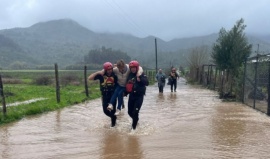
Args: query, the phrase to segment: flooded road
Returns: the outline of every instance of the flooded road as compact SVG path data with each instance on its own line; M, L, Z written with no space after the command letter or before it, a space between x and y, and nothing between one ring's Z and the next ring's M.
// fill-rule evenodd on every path
M130 133L131 125L131 121L125 108L123 113L117 120L117 124L115 128L110 128L110 119L103 114L100 99L94 100L57 111L36 116L28 117L18 122L0 127L0 158L7 159L19 159L46 158L59 159L66 158L87 159L91 158L96 159L124 158L135 159L175 159L182 158L186 159L197 158L269 158L270 140L270 118L265 115L239 103L223 103L217 96L217 92L190 85L185 85L185 81L182 78L178 83L177 92L171 93L168 86L165 87L163 95L158 93L158 89L156 85L148 87L144 102L140 112L140 118L136 133ZM127 97L125 97L125 103L127 103Z

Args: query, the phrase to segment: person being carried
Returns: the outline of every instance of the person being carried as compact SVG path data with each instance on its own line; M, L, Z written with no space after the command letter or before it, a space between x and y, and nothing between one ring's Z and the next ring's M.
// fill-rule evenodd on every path
M118 78L118 82L116 88L112 97L109 103L108 108L109 110L113 107L112 104L113 103L118 99L117 105L117 109L115 113L115 115L120 115L121 110L123 103L123 97L124 91L126 87L126 84L127 78L130 72L129 65L127 64L121 59L122 60L117 61L116 66L118 67L115 67L114 66L113 71ZM137 76L141 75L141 74L143 71L142 67L139 67L139 69L137 73Z
M166 76L163 72L162 69L159 69L158 73L156 75L156 79L158 83L159 93L163 93L163 89L165 85L166 80Z
M177 81L179 78L179 76L177 72L176 73L176 68L172 67L171 71L169 75L170 81L171 79L171 92L173 92L173 89L175 93L176 91L177 85Z
M90 80L99 80L100 84L100 89L102 97L102 105L104 114L111 118L111 127L113 127L116 125L116 121L117 117L115 116L116 102L115 102L111 105L114 107L110 110L107 109L108 104L115 90L116 85L118 80L116 75L113 72L113 67L112 63L108 62L105 62L103 65L104 73L102 73L99 71L91 74L88 78ZM104 75L101 75L102 74Z
M132 131L136 129L139 118L139 112L143 103L144 97L146 90L146 86L150 85L147 77L143 72L137 79L137 75L139 68L139 62L137 61L131 61L129 64L130 73L127 79L126 93L129 94L128 103L128 113L129 115L132 119Z

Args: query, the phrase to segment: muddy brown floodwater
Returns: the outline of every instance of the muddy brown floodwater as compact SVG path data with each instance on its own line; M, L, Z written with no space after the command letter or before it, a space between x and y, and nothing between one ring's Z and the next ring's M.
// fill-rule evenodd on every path
M256 111L240 103L231 102L227 103L222 102L217 96L217 92L201 88L197 86L186 85L184 79L179 79L177 92L171 93L169 87L166 86L163 94L158 94L158 89L156 85L147 87L147 93L140 114L140 118L138 127L135 133L130 133L131 121L125 108L122 115L118 118L116 128L110 128L110 119L103 114L100 99L94 100L57 111L35 116L25 118L22 120L6 125L0 127L0 158L7 159L45 159L49 158L56 159L70 158L83 159L108 159L112 158L135 159L162 159L166 158L170 159L211 158L270 158L270 118L264 114ZM127 99L125 96L125 103L127 103Z

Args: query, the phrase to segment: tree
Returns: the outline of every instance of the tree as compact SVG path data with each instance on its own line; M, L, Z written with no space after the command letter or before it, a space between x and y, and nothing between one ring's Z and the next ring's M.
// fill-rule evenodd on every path
M104 46L100 48L102 49L98 49L90 50L88 54L84 56L84 62L87 64L103 64L103 63L108 61L114 63L119 60L122 59L126 62L129 62L131 60L130 56L126 55L128 54L119 50L114 50L111 48L106 49Z
M213 49L211 56L213 60L213 61L217 66L220 70L224 70L228 68L230 61L230 52L228 51L229 43L229 38L228 34L224 28L222 28L219 33L219 38L217 39L217 43L214 44Z
M186 60L188 64L190 72L189 77L191 81L194 80L198 80L198 73L200 66L209 62L209 58L208 47L206 46L199 46L201 47L192 48L190 51Z
M192 48L187 58L187 62L189 66L190 69L197 68L204 64L208 63L209 55L207 46L199 46L201 47Z
M252 45L248 44L248 40L245 36L244 31L246 25L244 25L244 20L241 18L240 20L236 22L236 24L231 30L227 32L224 28L221 29L219 33L219 38L218 38L216 43L214 44L211 56L214 62L220 70L227 70L232 73L232 76L238 76L238 70L243 64L245 60L249 57L251 53Z
M28 67L26 62L16 61L15 61L8 66L11 68L17 70L23 69L27 69Z
M213 47L212 53L211 56L218 69L222 71L226 71L226 78L228 82L225 84L225 88L230 86L228 93L232 95L234 91L236 96L237 95L241 94L241 81L243 80L239 80L243 68L243 64L248 57L249 57L251 53L252 45L248 44L248 40L245 36L244 31L246 25L244 25L244 20L241 18L240 20L236 22L236 23L231 30L227 32L224 28L221 29L219 33L219 37Z

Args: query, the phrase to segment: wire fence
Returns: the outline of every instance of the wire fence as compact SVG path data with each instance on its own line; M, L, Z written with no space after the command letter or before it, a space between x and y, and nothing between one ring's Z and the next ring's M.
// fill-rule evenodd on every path
M243 85L244 85L243 90L243 103L253 108L269 115L270 114L269 107L270 109L268 99L270 94L269 92L270 84L269 80L270 80L269 74L270 76L270 56L268 55L259 55L254 57L247 59L245 66L244 80Z
M239 79L238 86L234 80L229 79L229 72L225 71L221 71L217 69L215 65L211 64L206 64L196 68L191 69L188 77L189 81L192 81L200 84L210 89L216 90L219 92L220 98L224 98L232 96L233 97L237 96L241 99L243 103L255 109L268 115L270 115L270 102L268 101L270 93L270 54L266 55L259 55L250 58L246 60L243 75L238 77L244 79ZM232 94L232 90L237 90L235 89L240 89L235 96Z
M63 70L58 72L58 67L55 63L55 71L52 70L44 72L40 70L32 71L12 72L14 71L0 73L0 112L2 111L5 115L7 111L7 106L11 105L18 102L14 96L16 96L16 93L21 94L28 94L24 96L32 97L33 94L38 95L42 97L45 96L44 89L48 88L55 87L56 93L56 100L59 104L61 93L60 88L63 89L68 85L72 85L77 88L82 90L88 98L89 96L90 88L92 85L88 86L87 78L89 74L87 74L87 66L84 67L84 71L80 70L79 71L71 70L73 71ZM19 92L13 93L13 87L26 87L29 86L37 86L35 87L31 87L32 91L27 93L28 92ZM150 83L153 84L155 81L155 70L145 70L145 73L148 77ZM25 83L21 80L25 78L31 81L33 81L29 83ZM6 78L4 82L2 80L2 73ZM68 101L75 96L71 94L72 97L67 97ZM41 88L37 85L44 85L43 89L39 89ZM9 84L5 88L4 92L4 84ZM93 73L93 70L89 70L88 69L89 73ZM64 93L66 97L69 94ZM84 86L85 87L80 83L84 82ZM51 80L55 78L55 81ZM83 90L84 87L84 92ZM63 91L62 94L63 96ZM25 102L20 102L23 103Z
M227 73L226 71L221 71L215 67L217 66L216 65L210 64L205 64L200 67L194 68L191 69L189 74L188 77L189 81L192 81L200 84L210 89L217 90L220 92L227 92L228 88L226 87L229 79L225 78Z

